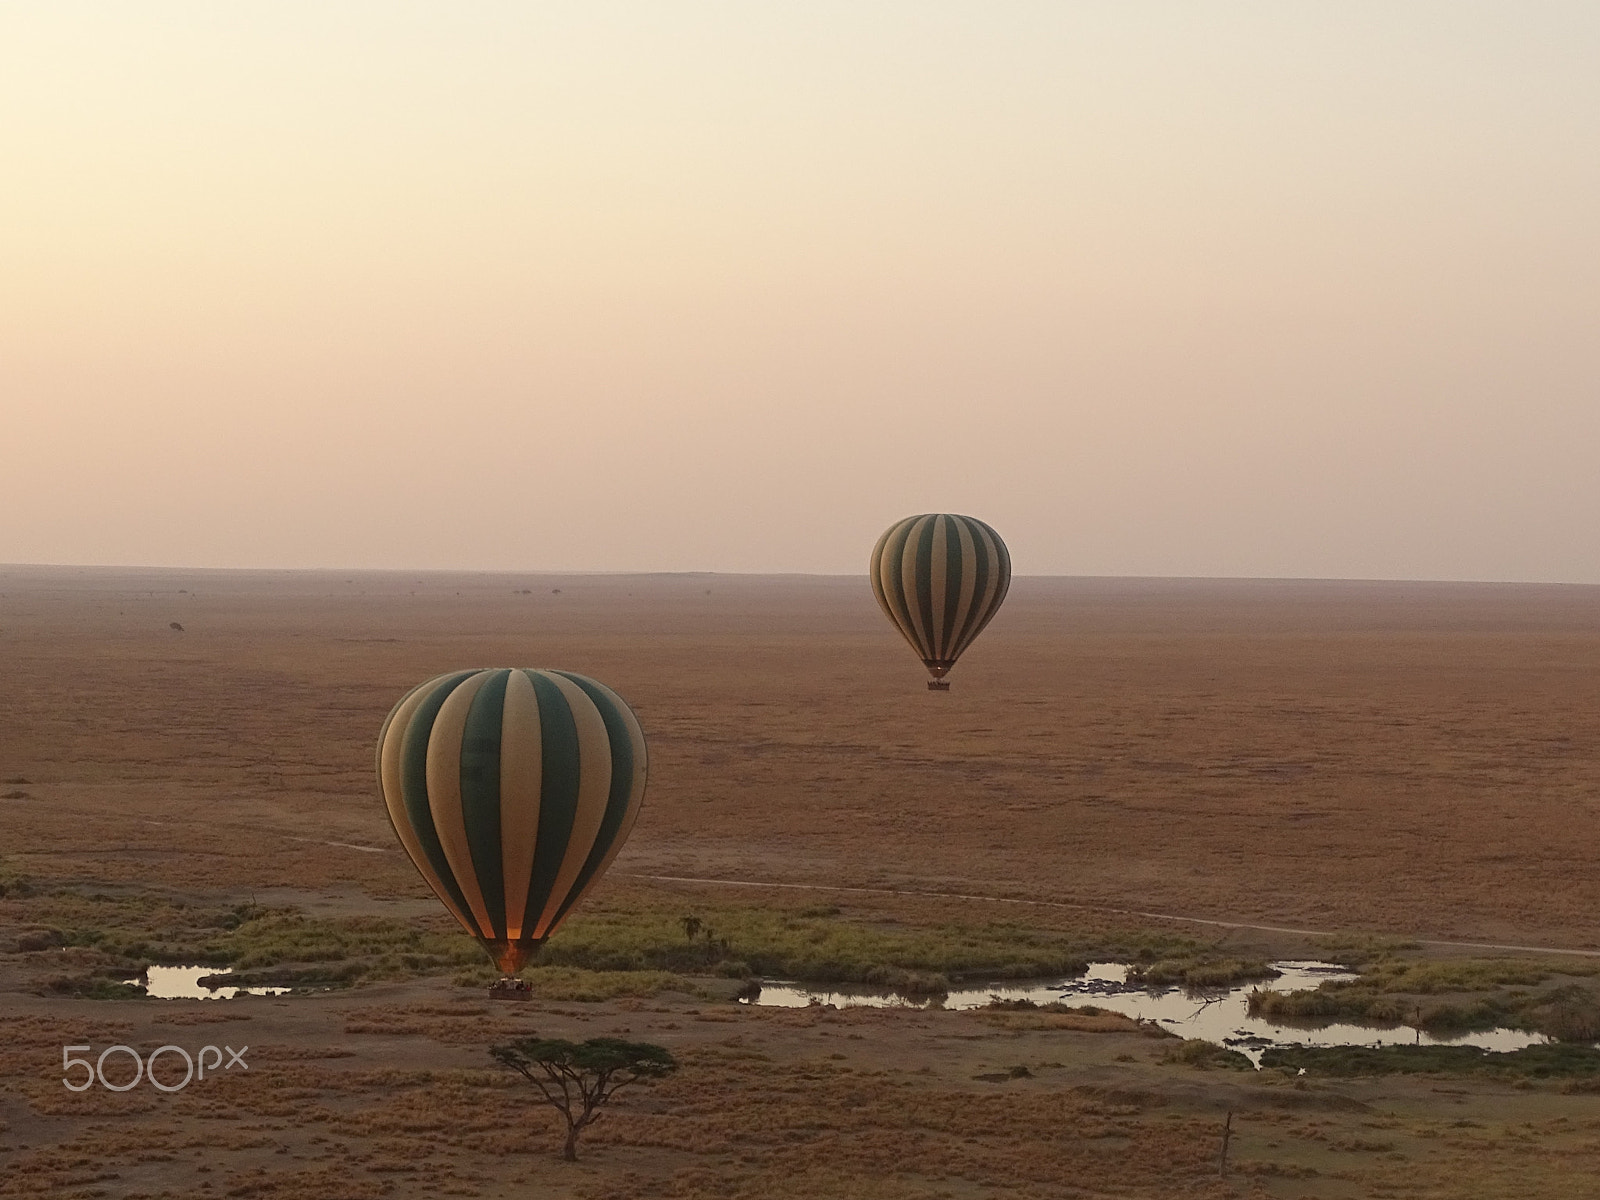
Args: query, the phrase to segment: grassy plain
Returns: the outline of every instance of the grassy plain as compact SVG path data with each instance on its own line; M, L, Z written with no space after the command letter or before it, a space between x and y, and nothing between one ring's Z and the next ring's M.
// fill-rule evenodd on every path
M0 1123L0 1195L754 1197L1587 1196L1600 1169L1600 1116L1583 1075L1463 1072L1443 1060L1382 1071L1351 1057L1252 1073L1119 1022L1065 1013L765 1010L731 1003L743 973L908 983L1052 973L1099 954L1141 960L1157 978L1245 975L1270 956L1337 954L1368 967L1349 1004L1527 1002L1558 986L1581 1025L1594 980L1583 960L1425 947L1430 939L1588 950L1600 945L1600 593L1596 589L1444 585L1018 580L1005 610L954 673L951 693L933 695L859 579L123 572L0 569ZM553 941L534 1004L493 1006L468 986L480 968L396 848L371 783L371 746L383 714L411 682L460 665L564 666L604 679L632 702L651 740L652 770L644 816L586 917ZM686 1069L627 1099L594 1130L576 1169L555 1162L556 1127L487 1063L488 1043L534 1029L546 1036L624 1035L670 1045ZM251 1069L167 1094L64 1090L60 1046L222 1042L251 1042ZM217 1003L111 999L125 970L149 962L205 962L343 990ZM702 953L677 925L692 913L729 946ZM1236 1112L1228 1175L1217 1175L1222 1114ZM1313 932L1287 933L1159 920L1151 913Z

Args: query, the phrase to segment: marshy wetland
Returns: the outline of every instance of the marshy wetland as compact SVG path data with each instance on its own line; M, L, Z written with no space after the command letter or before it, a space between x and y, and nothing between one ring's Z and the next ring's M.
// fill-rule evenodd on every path
M1600 1170L1597 980L1599 935L1600 601L1592 589L1018 580L1006 610L940 696L924 690L857 580L159 573L8 569L0 579L0 643L12 684L0 698L0 1017L0 1195L697 1197L1581 1197ZM528 971L532 1003L491 1003L482 952L446 919L395 846L369 776L376 724L408 683L463 663L564 665L605 677L632 700L651 738L652 780L639 826L604 886ZM534 1030L548 1036L628 1035L669 1046L685 1065L672 1079L619 1100L574 1168L555 1161L556 1129L486 1059L489 1043ZM62 1046L250 1044L250 1068L177 1091L66 1091ZM741 1004L753 981L827 994L897 993L901 1007ZM225 1000L161 999L131 985L154 966L253 991ZM1305 1033L1301 1048L1227 1043L1253 1021ZM1342 1024L1409 1046L1316 1046L1314 1031ZM1218 1024L1191 1037L1167 1002ZM1452 948L1443 942L1505 943L1549 952ZM1523 1042L1492 1054L1470 1044L1492 1035ZM1230 1111L1234 1136L1219 1177L1220 1129Z

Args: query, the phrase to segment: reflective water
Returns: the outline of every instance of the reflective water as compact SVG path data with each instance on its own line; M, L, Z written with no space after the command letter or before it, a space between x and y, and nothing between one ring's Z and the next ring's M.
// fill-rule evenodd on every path
M1248 1015L1248 996L1253 989L1270 987L1281 992L1314 988L1324 981L1356 978L1354 974L1333 963L1286 961L1271 964L1283 974L1273 981L1247 983L1222 989L1144 988L1126 982L1128 963L1093 963L1082 976L1042 983L1004 984L953 991L941 999L908 998L895 993L854 988L820 989L785 983L764 984L756 1004L790 1007L824 1004L969 1009L987 1006L993 998L1024 999L1040 1004L1059 1002L1075 1006L1088 1005L1156 1022L1178 1036L1209 1041L1241 1052L1259 1067L1262 1052L1274 1046L1467 1045L1493 1051L1510 1051L1549 1041L1542 1035L1504 1028L1442 1038L1405 1026L1368 1026L1344 1023L1283 1024Z
M198 982L204 977L232 974L231 969L206 966L150 966L144 977L123 981L132 984L143 984L149 997L157 999L230 999L238 995L275 995L287 993L290 989L286 987L244 987L229 986L207 987Z

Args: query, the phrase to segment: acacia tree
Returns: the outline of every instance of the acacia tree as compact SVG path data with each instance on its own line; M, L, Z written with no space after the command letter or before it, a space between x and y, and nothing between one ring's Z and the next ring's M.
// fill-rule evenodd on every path
M562 1158L576 1162L578 1139L583 1130L601 1117L599 1110L617 1090L632 1083L664 1077L677 1069L677 1062L665 1047L604 1037L587 1040L580 1044L565 1040L527 1037L491 1047L489 1053L496 1062L520 1074L540 1091L544 1101L562 1113L568 1127Z

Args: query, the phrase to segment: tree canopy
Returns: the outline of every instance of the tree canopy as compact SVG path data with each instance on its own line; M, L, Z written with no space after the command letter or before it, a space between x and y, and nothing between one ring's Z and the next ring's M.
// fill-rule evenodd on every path
M599 1110L617 1090L632 1083L662 1078L679 1068L677 1062L665 1047L608 1037L592 1038L581 1043L530 1036L490 1047L491 1058L522 1076L539 1090L545 1102L558 1109L567 1123L567 1134L562 1157L575 1162L577 1142L582 1130L600 1118Z

